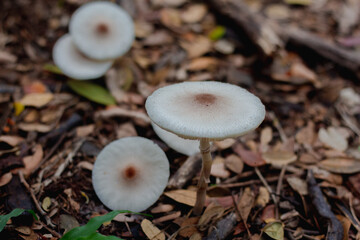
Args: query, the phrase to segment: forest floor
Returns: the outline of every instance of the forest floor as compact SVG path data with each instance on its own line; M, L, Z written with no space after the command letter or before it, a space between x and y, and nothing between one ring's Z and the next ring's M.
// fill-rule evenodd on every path
M68 32L69 19L74 11L88 0L0 0L0 212L3 216L16 208L33 209L40 219L35 221L25 214L15 221L10 221L0 234L0 239L58 239L67 231L77 226L86 224L90 218L110 212L100 201L93 190L91 173L96 157L104 146L117 139L129 136L141 136L153 140L165 151L170 163L170 182L157 202L144 212L154 216L133 215L119 216L99 229L100 233L127 239L326 239L360 239L360 50L360 2L355 0L225 0L197 1L175 0L128 0L116 1L134 18L136 39L131 50L116 62L104 77L90 82L108 90L117 102L110 106L99 104L96 93L91 100L76 93L69 87L67 77L57 72L52 59L52 48L57 39ZM154 132L144 107L145 99L157 88L178 82L209 80L225 82L243 87L258 96L266 107L266 119L256 130L242 137L213 143L212 153L214 160L204 214L195 217L192 212L201 161L198 155L188 157L169 148ZM192 171L177 172L186 161Z

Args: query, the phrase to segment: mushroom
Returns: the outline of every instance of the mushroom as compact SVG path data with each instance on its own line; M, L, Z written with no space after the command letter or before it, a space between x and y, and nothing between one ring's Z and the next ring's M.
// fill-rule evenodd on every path
M99 60L114 59L122 55L129 50L135 37L133 22L129 14L116 4L109 2L100 1L98 2L91 2L84 5L77 9L70 19L69 28L70 33L73 38L76 45L83 54L90 58Z
M68 33L59 38L53 48L53 59L56 65L61 69L63 73L69 77L80 80L89 79L93 79L101 77L112 65L113 61L98 61L90 59L85 56L80 52L78 50L74 44L72 38Z
M145 210L157 200L165 188L169 177L169 165L167 157L160 147L148 139L140 137L126 137L112 142L103 149L98 156L95 162L92 174L92 179L95 192L104 205L113 210L127 210L139 212Z
M177 151L178 152L188 156L191 156L197 153L199 153L199 149L197 145L197 140L195 140L185 139L180 137L175 134L165 130L161 128L157 125L152 122L151 123L151 124L155 132L159 137L162 140L171 148Z
M201 213L205 202L207 184L209 181L212 159L210 152L210 141L241 136L258 127L265 117L265 108L260 99L246 90L235 85L212 81L207 82L186 82L175 84L160 88L155 91L147 98L145 106L148 114L152 121L160 127L181 137L187 139L196 139L200 140L200 151L202 155L202 168L198 185L197 198L194 213L198 215Z

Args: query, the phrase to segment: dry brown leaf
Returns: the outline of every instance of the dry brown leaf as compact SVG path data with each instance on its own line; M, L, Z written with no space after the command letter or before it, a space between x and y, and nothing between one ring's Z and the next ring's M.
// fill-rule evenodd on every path
M230 172L229 171L225 169L225 159L221 157L218 156L217 155L213 161L211 169L211 175L217 177L222 178L226 178L230 176Z
M39 144L38 143L35 147L34 154L31 156L27 156L23 158L24 166L26 166L22 169L21 169L25 176L29 176L32 172L33 170L37 168L43 158L43 150L41 145Z
M181 230L180 229L179 235L183 237L190 237L195 233L197 232L197 228L195 226L198 222L199 221L199 217L190 217L192 218L187 218L182 222L180 226Z
M150 23L146 21L142 20L135 20L134 27L135 25L135 36L138 38L144 38L150 35L154 30L154 26Z
M238 174L241 174L243 170L244 166L244 164L240 157L234 154L231 154L225 158L225 166L232 171Z
M341 134L340 130L334 127L330 127L326 129L322 128L319 131L318 136L319 140L327 146L340 151L345 151L348 147L348 143L346 138Z
M155 219L153 221L154 224L162 223L163 222L173 220L179 218L181 215L181 211L176 211L176 212L166 215L163 216Z
M93 133L95 128L95 124L91 124L84 126L80 126L76 128L76 136L79 137L86 137Z
M285 20L289 18L290 16L290 11L288 7L282 4L271 4L265 9L265 13L269 18L277 20Z
M194 58L199 57L203 55L211 50L212 44L210 40L206 37L200 35L200 36L195 37L192 41L180 41L180 45L187 53L189 58Z
M205 4L195 4L191 5L181 13L181 18L183 22L188 23L195 23L200 21L203 19L207 12L207 8Z
M293 189L301 195L303 195L303 196L308 194L308 190L307 183L303 180L297 177L288 177L287 180L292 189Z
M296 161L297 160L297 156L292 152L284 151L270 151L262 154L262 158L268 163L275 167L281 167L285 165L289 164Z
M24 141L24 138L17 136L3 135L1 136L0 137L0 142L4 142L13 147L17 146L17 145L23 141Z
M33 131L41 132L43 133L51 131L55 127L52 125L48 125L37 123L19 123L18 125L19 129L23 130L24 131L28 131L26 132Z
M360 172L360 160L358 160L350 158L330 158L332 159L327 159L322 161L318 163L318 166L324 169L334 173L347 174L351 174L355 173Z
M4 186L10 182L12 178L12 174L13 173L9 172L4 174L0 177L0 187Z
M225 210L222 206L219 206L214 204L210 204L205 210L203 214L201 216L198 222L198 226L200 231L202 231L212 225L212 221L213 222L220 218L224 214Z
M271 127L265 127L265 128L261 130L260 141L261 145L263 146L267 146L271 141L273 137L273 132Z
M321 179L329 182L332 183L340 185L343 183L343 179L341 175L330 173L329 171L320 168L316 166L311 168L314 174L315 178Z
M171 8L163 8L160 12L160 17L161 23L170 28L174 28L173 27L177 28L181 27L182 22L181 19L179 10Z
M266 163L259 153L256 153L245 149L241 144L238 144L232 147L235 153L239 154L239 155L244 163L252 167L256 167L265 165Z
M261 186L259 189L259 193L257 197L256 198L255 205L258 206L265 207L269 201L270 199L270 195L268 191L265 187Z
M247 219L250 213L253 206L255 200L255 196L254 192L249 188L251 187L246 187L243 193L240 198L239 203L238 201L237 207L239 210L241 217L244 221L245 222L247 222Z
M213 57L200 57L194 59L188 64L187 69L187 70L192 71L211 70L218 64L218 59Z
M141 223L141 227L146 236L151 240L165 240L165 234L161 231L147 219L144 219Z
M236 141L236 140L232 138L230 138L220 141L215 141L213 142L218 149L223 150L228 148L232 146Z
M25 106L30 106L40 108L48 104L54 97L55 96L51 93L32 93L25 95L19 102Z
M349 231L351 226L351 222L347 217L340 215L336 215L336 217L341 223L343 227L343 233L344 231L343 240L348 240L349 238Z
M174 206L170 204L159 204L159 205L151 209L151 213L155 214L156 213L164 213L172 211L174 208Z
M228 55L233 53L235 49L235 44L232 42L228 40L224 39L219 39L221 40L216 41L214 45L214 49L219 52L223 54L227 54Z
M93 170L93 164L87 161L82 161L78 163L77 166L78 167L83 168L81 169L85 169L91 171Z
M168 31L163 30L159 30L157 31L156 31L144 39L143 44L147 46L159 46L169 44L173 42L174 40L172 36L168 33Z
M313 122L311 121L309 121L307 125L303 128L298 131L295 136L296 141L300 144L307 144L312 145L315 139L315 126Z
M175 190L167 192L166 192L163 194L174 200L180 203L182 203L193 207L194 205L195 207L196 197L196 193L195 191L180 189L179 190Z
M303 153L303 155L302 153L299 159L299 162L307 164L314 164L318 162L318 159L314 156L311 154L307 153Z
M178 7L182 5L186 2L188 1L186 0L151 0L151 3L156 7L161 7L165 6L172 7Z
M123 64L115 69L115 67L106 72L105 79L106 85L109 90L111 94L115 99L117 103L120 103L125 101L126 97L126 92L123 88L124 85L129 82L132 83L133 79L133 75L131 69Z

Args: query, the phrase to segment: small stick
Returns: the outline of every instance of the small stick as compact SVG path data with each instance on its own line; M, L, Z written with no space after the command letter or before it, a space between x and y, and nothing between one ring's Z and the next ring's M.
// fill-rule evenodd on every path
M255 171L258 176L263 184L265 186L269 193L276 207L276 219L280 218L279 217L278 208L278 202L273 191L269 185L268 184L266 180L262 175L259 169L257 168L259 167L255 167Z

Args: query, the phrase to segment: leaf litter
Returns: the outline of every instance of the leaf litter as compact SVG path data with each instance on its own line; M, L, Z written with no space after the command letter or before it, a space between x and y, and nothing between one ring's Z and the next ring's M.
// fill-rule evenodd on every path
M105 216L109 211L97 198L91 185L91 172L98 150L113 140L128 136L143 136L151 139L164 149L170 161L171 173L180 184L171 184L157 202L145 212L152 212L154 218L125 214L110 223L103 224L93 237L112 236L128 239L202 239L258 239L266 236L272 239L324 239L334 235L339 236L341 225L347 239L358 239L360 229L356 220L360 214L359 174L360 150L360 114L359 61L348 52L358 54L357 41L360 28L357 20L359 5L356 1L245 1L241 4L234 0L224 1L209 1L203 3L180 0L120 1L134 15L136 39L131 50L109 70L106 76L91 82L68 80L51 61L50 54L57 38L65 33L69 18L75 9L86 1L39 1L30 7L30 2L24 0L16 5L9 0L0 1L0 8L7 12L1 24L0 45L0 131L0 166L1 216L17 208L32 208L41 218L33 224L24 214L12 219L0 234L28 239L44 238L56 240L75 227L84 225L94 216ZM156 136L144 109L144 101L156 88L181 81L203 81L208 80L231 82L246 88L261 98L268 112L264 122L257 130L242 137L214 143L212 152L215 157L205 211L199 216L193 216L191 211L196 199L196 183L198 178L199 158L184 156L169 147ZM269 33L266 22L270 19L277 27L277 33L286 48L279 45L273 56L260 49L268 39L258 39L254 36L261 31ZM231 14L231 9L240 9L257 21L245 24L238 14ZM316 36L307 42L308 34L292 35L287 32L291 25ZM306 174L312 170L315 182ZM80 148L74 147L79 141L84 143ZM226 8L226 2L231 2L232 8ZM187 168L179 168L188 160ZM20 168L24 179L18 178ZM225 9L229 11L223 19Z

